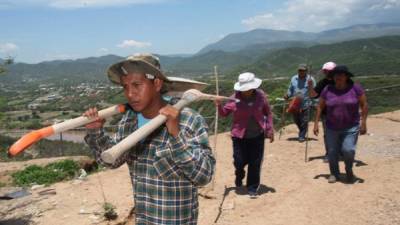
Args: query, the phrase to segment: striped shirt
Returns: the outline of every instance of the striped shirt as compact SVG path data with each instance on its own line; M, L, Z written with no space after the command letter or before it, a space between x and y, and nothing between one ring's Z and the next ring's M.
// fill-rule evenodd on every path
M107 136L103 130L89 130L85 140L94 152L97 162L112 168L116 168L127 162L133 186L136 218L136 224L197 224L198 212L198 200L197 187L205 185L210 182L214 171L215 161L208 143L208 128L202 116L187 107L180 112L180 132L176 138L169 134L165 125L156 130L148 137L123 155L112 165L103 162L100 156L102 152L117 143L136 130L138 125L137 113L130 109L125 114L119 123L118 130L114 137Z

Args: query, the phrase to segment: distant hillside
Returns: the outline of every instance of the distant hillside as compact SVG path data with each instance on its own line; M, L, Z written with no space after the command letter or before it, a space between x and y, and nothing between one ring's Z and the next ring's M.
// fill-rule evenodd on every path
M393 35L400 35L400 24L371 24L367 25L359 25L338 29L329 30L317 33L309 33L297 31L272 30L268 29L258 29L242 33L229 34L221 40L215 43L209 45L200 50L198 54L203 54L207 52L219 50L219 51L232 52L241 50L252 45L268 45L272 46L277 44L283 46L280 48L291 47L293 46L286 46L282 45L282 42L290 43L291 41L319 43L322 44L339 42L364 38L369 38Z
M219 65L219 71L224 73L229 71L233 68L239 65L250 64L255 62L259 57L275 50L280 49L292 47L307 47L311 46L310 42L301 42L289 41L287 42L282 42L271 44L256 44L248 46L240 51L232 52L228 52L219 50L215 50L207 52L203 54L199 54L179 60L174 64L166 64L164 68L175 74L182 74L186 76L192 76L201 74L205 74L209 73L213 71L213 65Z
M73 60L62 60L48 61L36 64L18 63L8 66L8 73L0 78L0 82L9 82L14 83L23 81L24 82L41 82L45 80L51 82L61 81L66 78L69 81L75 81L79 82L86 81L106 81L106 69L113 63L123 60L124 57L113 55L105 55L107 56L95 57ZM163 65L174 64L183 59L185 57L160 56L160 59Z
M36 64L18 63L9 66L9 71L4 77L0 77L0 81L15 83L23 81L28 82L40 82L44 80L51 82L54 81L66 79L71 80L77 80L86 81L104 79L104 72L110 63L118 61L123 58L112 55L106 55L108 56L96 57L92 57L84 59L70 60L60 60L44 62Z
M281 76L289 76L295 73L297 65L301 63L310 63L313 67L314 71L319 70L321 65L327 61L334 61L340 64L345 64L349 66L351 70L357 75L400 74L400 36L389 36L384 37L356 40L333 44L319 45L306 48L291 48L274 51L258 58L257 62L247 65L240 66L229 73L234 77L239 73L245 71L253 71L262 77Z
M330 43L346 41L358 39L363 38L372 38L376 37L389 36L400 35L400 23L393 23L391 24L387 23L382 24L357 25L356 25L345 28L331 30L325 31L318 33L317 41L324 43Z
M166 67L173 73L191 77L192 76L208 74L213 72L213 66L218 65L220 72L226 72L239 65L248 64L255 62L260 55L264 54L268 51L249 50L249 51L232 52L216 51L211 51L204 54L194 56L183 60L171 65Z
M316 34L312 33L308 33L297 31L294 32L290 31L279 30L261 29L258 29L247 32L230 34L225 37L221 40L213 44L208 45L199 51L198 54L202 54L206 53L210 51L217 51L217 50L229 52L233 52L241 50L252 45L267 45L272 46L276 44L281 45L283 41L283 43L289 43L292 41L311 41L316 38Z
M296 65L300 63L311 62L316 69L326 61L332 60L349 65L356 72L362 74L381 74L400 73L399 63L400 55L400 36L388 36L378 38L362 39L332 44L318 44L307 42L296 42L292 41L276 43L272 45L256 44L235 52L215 51L189 56L159 56L162 68L168 75L190 77L196 77L213 73L213 65L218 65L220 73L237 75L239 71L251 70L264 77L273 76L288 76L295 72ZM31 83L58 82L81 82L85 81L96 82L102 82L107 81L105 74L107 68L112 64L123 59L123 57L112 55L73 60L61 60L45 62L34 64L18 63L7 66L8 72L0 76L0 83L16 83L27 82Z

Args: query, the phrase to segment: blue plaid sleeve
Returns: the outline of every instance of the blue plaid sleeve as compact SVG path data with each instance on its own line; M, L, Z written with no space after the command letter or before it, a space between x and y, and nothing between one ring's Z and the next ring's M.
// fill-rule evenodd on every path
M179 136L174 137L170 134L168 138L169 150L173 160L178 166L185 176L190 179L193 184L197 186L204 186L210 182L214 172L215 160L211 152L208 141L208 128L203 117L191 110L185 110L181 112L181 123Z
M112 137L106 135L104 129L88 129L87 134L84 139L87 144L92 151L95 158L98 163L104 166L112 168L117 168L130 160L133 160L132 155L128 150L112 164L108 164L101 159L101 153L110 148L127 136L136 125L131 119L133 113L129 112L124 115L124 116L119 123L117 133Z

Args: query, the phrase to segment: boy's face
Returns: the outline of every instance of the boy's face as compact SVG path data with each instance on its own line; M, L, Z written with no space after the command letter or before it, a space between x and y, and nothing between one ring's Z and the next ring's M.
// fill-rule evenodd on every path
M128 103L134 110L138 112L142 112L146 110L151 108L151 105L155 99L160 97L160 92L162 85L162 80L158 79L157 78L153 80L147 79L143 73L132 72L127 75L121 77L121 84L124 90L124 94L128 101Z

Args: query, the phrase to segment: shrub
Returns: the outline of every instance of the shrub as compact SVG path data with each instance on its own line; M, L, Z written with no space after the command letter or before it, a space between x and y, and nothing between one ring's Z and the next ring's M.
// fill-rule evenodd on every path
M103 206L104 212L104 217L108 220L115 220L118 216L118 215L115 210L116 208L115 206L108 202L106 202L106 204L105 202Z
M44 167L33 165L26 167L24 170L13 173L12 176L14 184L21 186L29 186L33 184L42 184L49 185L53 183L73 178L77 173L79 169L79 165L75 161L71 160L64 160L62 161L49 164Z
M42 127L42 126L39 120L37 119L33 119L25 123L25 127L28 129L38 129Z

